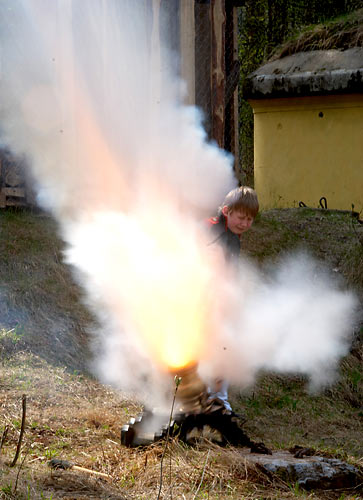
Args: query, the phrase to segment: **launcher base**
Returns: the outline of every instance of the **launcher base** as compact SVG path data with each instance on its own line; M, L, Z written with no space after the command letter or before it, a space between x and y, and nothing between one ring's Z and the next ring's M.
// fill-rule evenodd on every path
M177 438L189 444L193 444L202 439L208 440L222 446L230 445L238 447L246 447L251 448L251 452L271 454L271 451L262 443L256 443L251 440L245 432L242 427L243 420L235 414L228 412L223 408L219 408L213 411L186 414L181 413L174 416L172 420L162 415L158 415L151 411L147 411L130 420L129 424L123 426L121 430L121 444L127 447L131 447L146 446L159 441L167 436L169 430L169 436ZM162 422L157 431L150 432L148 429L155 429L155 422Z

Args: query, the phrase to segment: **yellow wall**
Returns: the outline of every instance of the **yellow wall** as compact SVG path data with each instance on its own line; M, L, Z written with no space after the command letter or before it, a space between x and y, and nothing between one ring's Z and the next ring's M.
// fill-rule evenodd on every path
M289 207L297 207L300 200L310 207L318 207L320 198L326 196L329 209L351 210L352 202L358 212L363 210L363 94L357 95L310 97L257 100L250 101L254 110L255 132L255 188L259 196L262 208Z

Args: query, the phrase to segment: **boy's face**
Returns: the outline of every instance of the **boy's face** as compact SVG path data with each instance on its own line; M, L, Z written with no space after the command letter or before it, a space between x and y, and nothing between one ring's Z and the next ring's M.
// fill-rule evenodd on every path
M254 221L254 217L253 217L242 210L229 210L226 205L222 210L223 215L227 218L227 225L230 231L235 234L240 235L249 229Z

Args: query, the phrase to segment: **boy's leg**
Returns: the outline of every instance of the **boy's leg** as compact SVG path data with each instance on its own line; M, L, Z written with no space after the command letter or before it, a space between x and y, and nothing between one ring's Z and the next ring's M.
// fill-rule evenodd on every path
M228 382L222 379L216 379L212 388L208 388L209 396L208 395L208 400L218 399L222 402L227 411L232 411L232 409L228 400L228 389L229 385Z

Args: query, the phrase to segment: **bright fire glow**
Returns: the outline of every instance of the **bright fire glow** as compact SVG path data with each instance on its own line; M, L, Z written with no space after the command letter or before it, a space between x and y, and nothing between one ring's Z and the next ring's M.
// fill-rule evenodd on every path
M73 225L67 239L74 243L68 253L69 260L83 270L94 283L94 289L100 291L106 303L111 306L121 324L136 336L138 346L162 367L173 370L198 361L206 343L206 320L211 292L211 265L208 261L205 244L200 242L201 238L195 221L189 220L175 208L177 204L169 190L154 178L151 170L138 177L139 196L135 193L131 203L127 186L124 180L116 177L122 171L116 167L117 161L111 155L84 99L79 98L77 104L80 140L87 145L87 162L96 161L103 166L98 183L102 192L102 199L107 199L112 209L105 211L95 204L85 218ZM108 190L115 195L115 182L120 186L118 203L108 195ZM119 209L124 206L127 199L127 214Z
M119 212L97 212L89 223L78 225L78 240L72 255L76 258L75 252L80 252L78 261L85 270L91 269L106 300L113 305L124 324L140 337L144 348L159 364L168 369L180 368L198 360L206 341L206 316L208 305L210 274L208 266L196 240L183 231L180 217L168 213L155 203L152 213L140 213L134 216L126 216Z
M135 247L125 249L127 254L127 262L132 262L133 269L130 278L133 288L131 307L134 322L157 358L167 367L178 368L197 360L204 340L205 327L204 323L206 291L208 275L197 246L181 230L178 217L170 218L170 214L147 216L142 225L137 227L133 233L135 246L140 249L135 255Z

